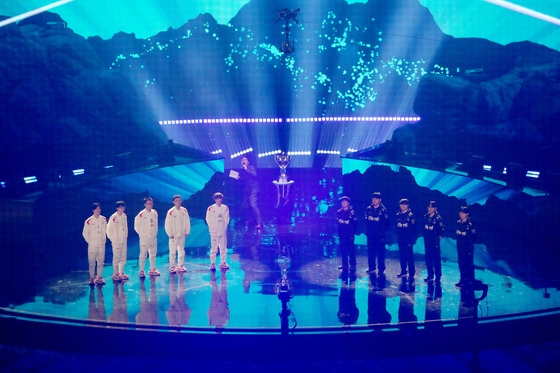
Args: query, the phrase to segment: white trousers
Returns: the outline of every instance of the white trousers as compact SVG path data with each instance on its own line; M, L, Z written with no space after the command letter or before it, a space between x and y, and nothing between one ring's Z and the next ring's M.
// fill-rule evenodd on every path
M112 244L113 256L113 273L124 273L124 267L126 263L127 257L127 243L121 244Z
M175 267L176 257L178 251L177 265L182 266L184 262L185 252L185 236L174 237L173 239L169 238L169 259L171 267Z
M157 245L157 237L152 237L150 238L140 238L140 247L139 266L141 271L145 269L146 258L149 252L150 269L155 269L156 265Z
M97 263L97 276L102 277L103 268L104 264L105 252L105 244L101 245L88 245L88 254L89 272L90 278L95 278L95 268Z
M218 250L219 247L220 251L220 260L222 264L226 263L227 255L227 235L225 234L221 236L211 235L211 242L210 259L211 263L215 263Z

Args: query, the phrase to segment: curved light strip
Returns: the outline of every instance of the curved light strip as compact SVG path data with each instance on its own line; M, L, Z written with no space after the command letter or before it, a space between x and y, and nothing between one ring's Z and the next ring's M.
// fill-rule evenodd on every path
M560 25L560 19L553 17L519 5L507 1L501 0L483 0L483 1L494 4L507 9L539 19L553 24Z
M44 12L51 9L65 4L75 0L61 0L51 4L41 7L11 18L9 18L0 22L0 27L2 27L15 22L25 19Z

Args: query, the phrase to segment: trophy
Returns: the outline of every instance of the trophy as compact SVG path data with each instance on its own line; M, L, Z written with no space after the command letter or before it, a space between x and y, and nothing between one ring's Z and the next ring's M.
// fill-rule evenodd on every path
M278 182L284 184L288 183L287 177L286 174L286 169L289 164L291 160L291 155L288 155L284 152L280 154L275 155L275 161L278 166L281 170L280 176Z

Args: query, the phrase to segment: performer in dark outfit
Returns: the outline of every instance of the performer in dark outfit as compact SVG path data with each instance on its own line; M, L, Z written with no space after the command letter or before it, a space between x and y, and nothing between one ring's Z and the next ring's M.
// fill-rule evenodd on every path
M368 264L369 268L366 272L370 274L377 272L380 276L384 274L385 268L385 238L388 220L388 214L386 209L382 203L382 196L380 192L375 192L372 196L372 204L367 207L365 212L368 253Z
M424 215L424 233L425 253L425 257L427 269L427 278L424 279L425 282L433 282L435 274L435 281L440 282L442 273L441 266L441 256L440 241L443 235L445 228L441 217L437 210L437 205L435 201L430 201L428 204L428 213Z
M337 212L338 231L339 235L341 255L342 259L342 272L341 276L345 278L349 273L354 276L356 268L356 252L354 243L354 239L357 223L358 222L357 215L350 204L350 197L345 196L341 198L341 207Z
M243 195L242 206L246 211L248 210L253 214L253 218L256 223L255 229L262 229L262 223L261 214L258 205L258 185L256 168L251 164L246 156L241 158L242 169L240 170L238 178L243 182Z
M465 206L461 206L459 213L460 218L457 222L456 236L457 240L458 263L461 277L460 282L455 285L458 287L472 285L474 282L474 242L476 238L476 231L469 216L469 209Z
M415 266L413 252L413 245L415 241L415 218L409 207L410 204L408 199L400 199L399 204L401 210L396 214L398 243L400 259L401 272L397 277L401 278L402 277L409 276L409 280L413 280L415 273ZM408 267L408 273L407 270L407 265Z

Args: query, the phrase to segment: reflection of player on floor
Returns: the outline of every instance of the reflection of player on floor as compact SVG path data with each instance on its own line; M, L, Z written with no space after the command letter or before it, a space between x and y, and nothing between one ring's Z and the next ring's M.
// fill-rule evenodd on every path
M96 284L103 285L105 282L102 276L105 254L106 233L107 221L105 217L100 215L101 208L99 203L93 203L92 206L93 215L85 221L83 231L83 236L88 245L88 257L90 281L90 285ZM97 265L97 279L95 276L96 263Z
M220 285L219 290L216 281L216 277L215 273L212 273L210 282L212 290L210 307L207 313L209 321L209 325L214 325L217 329L221 329L228 323L230 316L230 312L227 299L227 282L226 273L222 272L220 280Z
M127 241L128 233L127 216L124 212L126 207L124 201L116 201L116 211L110 218L107 225L107 236L110 240L112 244L113 254L113 274L112 278L116 281L129 279L128 275L124 273L124 268L127 258Z
M173 198L174 207L167 212L165 222L165 230L169 238L169 255L170 267L169 272L174 273L177 271L185 273L186 269L183 264L185 255L185 239L190 233L191 228L189 215L187 209L181 206L182 202L182 199L180 195L175 195ZM178 252L177 267L175 265L177 252Z
M216 203L208 208L206 215L206 220L211 238L211 247L210 254L211 270L215 270L215 265L216 257L219 247L220 253L220 269L228 269L229 265L226 263L227 257L227 229L230 219L228 206L222 204L223 196L221 193L215 193L213 197Z
M348 286L347 281L342 281L339 298L339 310L337 314L339 321L345 325L343 326L349 326L357 323L359 315L359 310L356 305L355 293L356 291L356 284L353 279Z
M186 305L185 296L185 281L182 275L170 274L169 293L170 301L169 308L166 313L168 324L172 326L179 326L188 324L191 314L191 309ZM178 277L179 286L177 290L176 277Z
M153 199L150 197L144 197L144 203L145 209L140 212L135 218L134 227L135 231L139 234L140 240L140 249L139 264L140 268L139 277L144 278L145 274L144 270L147 256L149 252L150 267L149 274L152 276L157 276L161 274L156 268L157 243L158 223L158 213L153 207Z
M127 311L127 298L126 293L124 289L124 282L120 282L118 283L114 283L113 294L113 312L109 315L108 320L110 322L121 323L119 322L126 323L129 321Z
M90 320L105 321L107 320L105 308L104 301L103 291L101 287L98 288L97 293L97 303L96 300L95 291L95 287L92 287L90 291L88 309L88 315L87 319Z
M150 282L149 299L146 292L145 279L142 278L140 281L140 310L135 319L137 324L144 324L159 325L158 304L156 292L156 277L151 277Z

